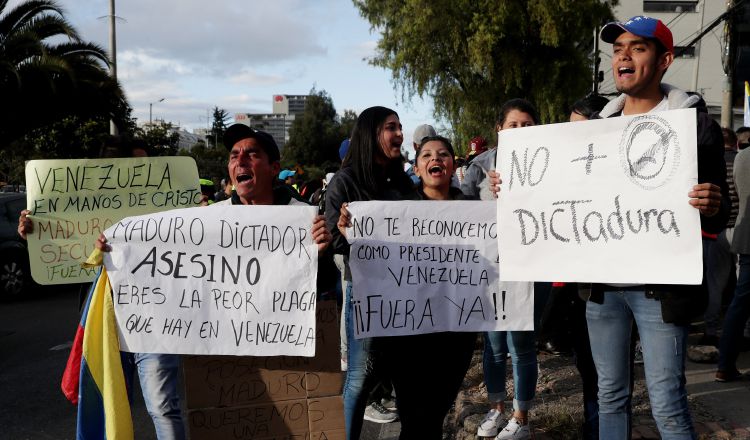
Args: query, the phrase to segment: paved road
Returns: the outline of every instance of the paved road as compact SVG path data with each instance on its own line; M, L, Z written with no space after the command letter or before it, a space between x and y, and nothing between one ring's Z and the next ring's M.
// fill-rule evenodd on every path
M689 395L694 397L699 403L706 406L710 411L726 420L734 428L740 428L750 431L750 379L727 383L719 383L714 380L716 368L716 364L703 364L688 362L686 367L687 387ZM740 355L737 365L740 371L747 372L750 368L750 352L745 352Z
M56 286L44 289L19 301L0 303L0 439L24 440L51 439L62 440L75 438L76 420L76 408L65 399L60 390L60 379L68 357L69 349L79 318L77 288ZM720 384L713 381L715 364L697 364L689 362L687 368L688 392L736 428L750 429L750 381ZM135 391L133 414L137 439L155 439L153 427L143 405L140 389ZM363 431L363 438L388 440L398 438L399 423L381 425L366 422ZM745 372L750 367L750 353L743 353L738 367Z
M74 336L79 318L78 307L78 289L65 286L56 286L41 289L32 295L27 295L23 300L0 303L0 439L24 440L51 439L59 440L75 439L76 425L76 407L67 401L60 390L60 382L69 352L69 346ZM150 420L144 408L140 394L136 392L133 412L137 439L151 439L155 438Z
M708 412L718 416L718 420L713 423L702 423L697 427L699 434L712 435L723 438L750 439L750 380L745 380L728 383L719 383L714 380L716 364L695 363L688 361L686 366L687 388L689 395L694 398L698 405L704 405ZM377 424L365 421L361 436L363 440L398 440L400 426L398 422L387 424ZM640 436L638 432L634 432L633 439L654 439L659 438L652 418L648 417L645 425L654 436ZM742 371L750 371L750 352L743 352L738 360L738 368ZM543 434L537 433L537 440L552 438ZM696 341L699 335L693 335ZM636 420L634 424L640 423Z

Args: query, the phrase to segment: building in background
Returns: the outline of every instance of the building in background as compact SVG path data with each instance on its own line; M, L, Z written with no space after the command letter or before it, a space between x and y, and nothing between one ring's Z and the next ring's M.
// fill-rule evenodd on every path
M257 129L265 131L272 135L281 150L289 139L289 135L292 124L296 117L302 115L305 109L305 105L308 95L274 95L273 100L272 113L262 114L239 113L235 114L235 123L241 123Z
M725 21L717 26L692 47L685 46L718 17L727 11L727 1L715 0L621 0L614 11L617 21L623 21L637 15L645 15L660 19L669 27L673 34L675 49L675 60L666 73L663 81L687 91L694 91L702 95L707 104L709 113L718 121L720 119L725 77L722 54L725 43ZM729 67L734 70L732 101L734 129L742 125L742 104L745 80L749 80L750 70L750 8L745 7L736 18L733 32L731 36L736 47L736 55L734 65ZM604 80L600 85L600 94L616 93L610 63L612 50L603 45L601 55L602 61L600 69L604 71Z
M306 101L307 101L308 95L275 95L273 98L273 105L272 110L274 114L283 114L296 116L304 113Z
M210 136L210 130L207 128L197 128L193 130L193 134L197 135L206 145L209 145L207 137Z
M205 134L207 129L197 129L190 132L177 125L173 125L170 124L168 131L171 135L177 133L178 137L177 151L184 149L184 150L189 151L199 142L205 142L206 138ZM138 124L139 127L147 131L154 127L162 126L167 123L161 119L155 119L152 123L146 122Z
M179 137L178 144L178 151L183 149L189 152L198 142L205 142L205 137L195 133L196 132L191 133L179 127L173 127L171 131L173 133L177 133Z

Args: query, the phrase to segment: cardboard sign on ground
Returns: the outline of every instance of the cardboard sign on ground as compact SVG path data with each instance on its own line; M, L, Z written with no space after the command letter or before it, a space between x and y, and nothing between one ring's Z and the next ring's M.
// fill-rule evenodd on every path
M345 439L342 396L343 376L340 370L339 332L336 304L332 301L318 302L316 312L317 340L315 357L271 356L267 357L235 356L184 356L183 367L185 379L187 418L191 440L238 439L301 439L299 440Z

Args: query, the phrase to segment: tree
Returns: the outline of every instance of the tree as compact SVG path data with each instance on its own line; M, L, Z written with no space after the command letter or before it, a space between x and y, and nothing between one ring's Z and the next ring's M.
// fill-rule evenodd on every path
M177 154L183 156L189 156L194 158L198 167L199 175L203 178L210 178L217 186L223 178L228 177L228 170L227 166L228 158L228 152L223 146L215 147L208 146L201 140L189 150L181 149Z
M26 134L36 128L43 127L69 116L76 116L83 120L100 116L115 120L118 126L126 123L128 106L119 84L109 76L107 69L109 61L106 52L97 45L82 41L74 28L66 21L60 8L52 0L29 0L6 11L8 0L0 0L0 94L4 102L0 109L0 140L5 144Z
M109 120L103 117L84 120L77 116L68 116L59 121L34 130L24 137L21 143L40 157L48 159L94 158L98 157L102 139L109 132Z
M227 123L231 118L225 109L221 109L216 106L213 110L213 121L210 136L209 143L215 147L220 144L224 145L222 139L227 127Z
M341 141L351 136L351 133L356 123L358 116L354 110L347 109L341 117L340 121Z
M149 149L151 156L172 156L177 153L179 141L179 135L172 124L164 121L159 121L150 125L146 128L138 128L136 131L136 137L145 141Z
M338 149L342 140L349 136L353 122L351 122L353 111L345 112L344 120L349 127L342 127L331 98L324 90L318 92L313 87L305 103L305 110L303 114L295 119L290 130L290 138L282 152L282 165L287 167L297 165L324 167L329 165L333 165L339 162Z
M377 55L369 62L391 70L394 83L407 96L430 96L433 100L435 117L448 122L454 133L457 143L464 144L474 135L492 136L499 106L508 99L518 97L529 99L537 106L544 121L549 122L562 120L568 105L586 93L590 77L588 56L594 27L612 18L611 6L618 0L353 0L362 15L380 34Z
M13 183L24 182L25 161L33 159L60 159L95 158L99 156L102 142L109 133L109 118L101 115L87 119L74 115L62 118L58 121L28 132L25 136L10 142L0 150L0 178ZM135 121L129 117L130 109L125 112L128 116L120 127L122 135L132 135L135 130Z
M25 162L34 158L34 151L26 148L19 142L15 142L0 150L0 181L13 184L25 182Z

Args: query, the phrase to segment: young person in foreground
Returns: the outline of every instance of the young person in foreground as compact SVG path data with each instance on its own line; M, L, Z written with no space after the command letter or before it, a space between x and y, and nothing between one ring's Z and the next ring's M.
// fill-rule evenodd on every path
M327 226L333 237L331 243L334 252L346 256L344 260L344 276L349 283L345 292L347 305L346 328L348 345L347 358L347 373L343 391L346 440L360 439L363 418L369 395L379 382L390 380L387 367L383 363L383 353L392 337L374 337L358 339L354 337L351 273L348 267L349 245L345 236L346 223L342 224L340 214L345 211L348 203L356 201L383 200L414 200L418 198L412 182L403 169L401 151L403 140L402 128L397 112L384 107L377 106L364 109L358 117L352 132L349 147L341 168L331 180L327 188L325 216Z
M692 318L702 313L706 301L700 286L580 284L582 291L589 299L586 312L592 352L598 375L599 423L600 437L608 439L630 439L630 372L629 351L633 320L639 329L643 353L645 374L653 416L663 439L696 439L688 406L684 372L688 327ZM661 21L650 17L636 16L625 22L608 23L602 30L600 39L613 45L612 67L616 88L621 94L602 109L601 118L625 116L694 107L701 99L663 83L662 79L674 58L672 33ZM704 108L697 108L698 184L685 190L691 205L700 211L701 226L704 231L716 233L722 229L727 220L729 204L722 196L726 191L722 133L718 125L709 117Z
M440 332L392 337L379 349L380 363L386 370L394 385L401 426L400 439L442 439L443 433L442 429L444 420L455 400L472 359L476 336L476 332ZM416 149L415 173L421 180L417 190L418 198L424 200L461 200L465 198L459 188L451 187L451 180L455 171L454 150L448 139L440 136L429 136L422 138ZM350 215L345 205L341 209L338 224L345 227L350 224ZM434 365L430 364L431 359L439 362Z

